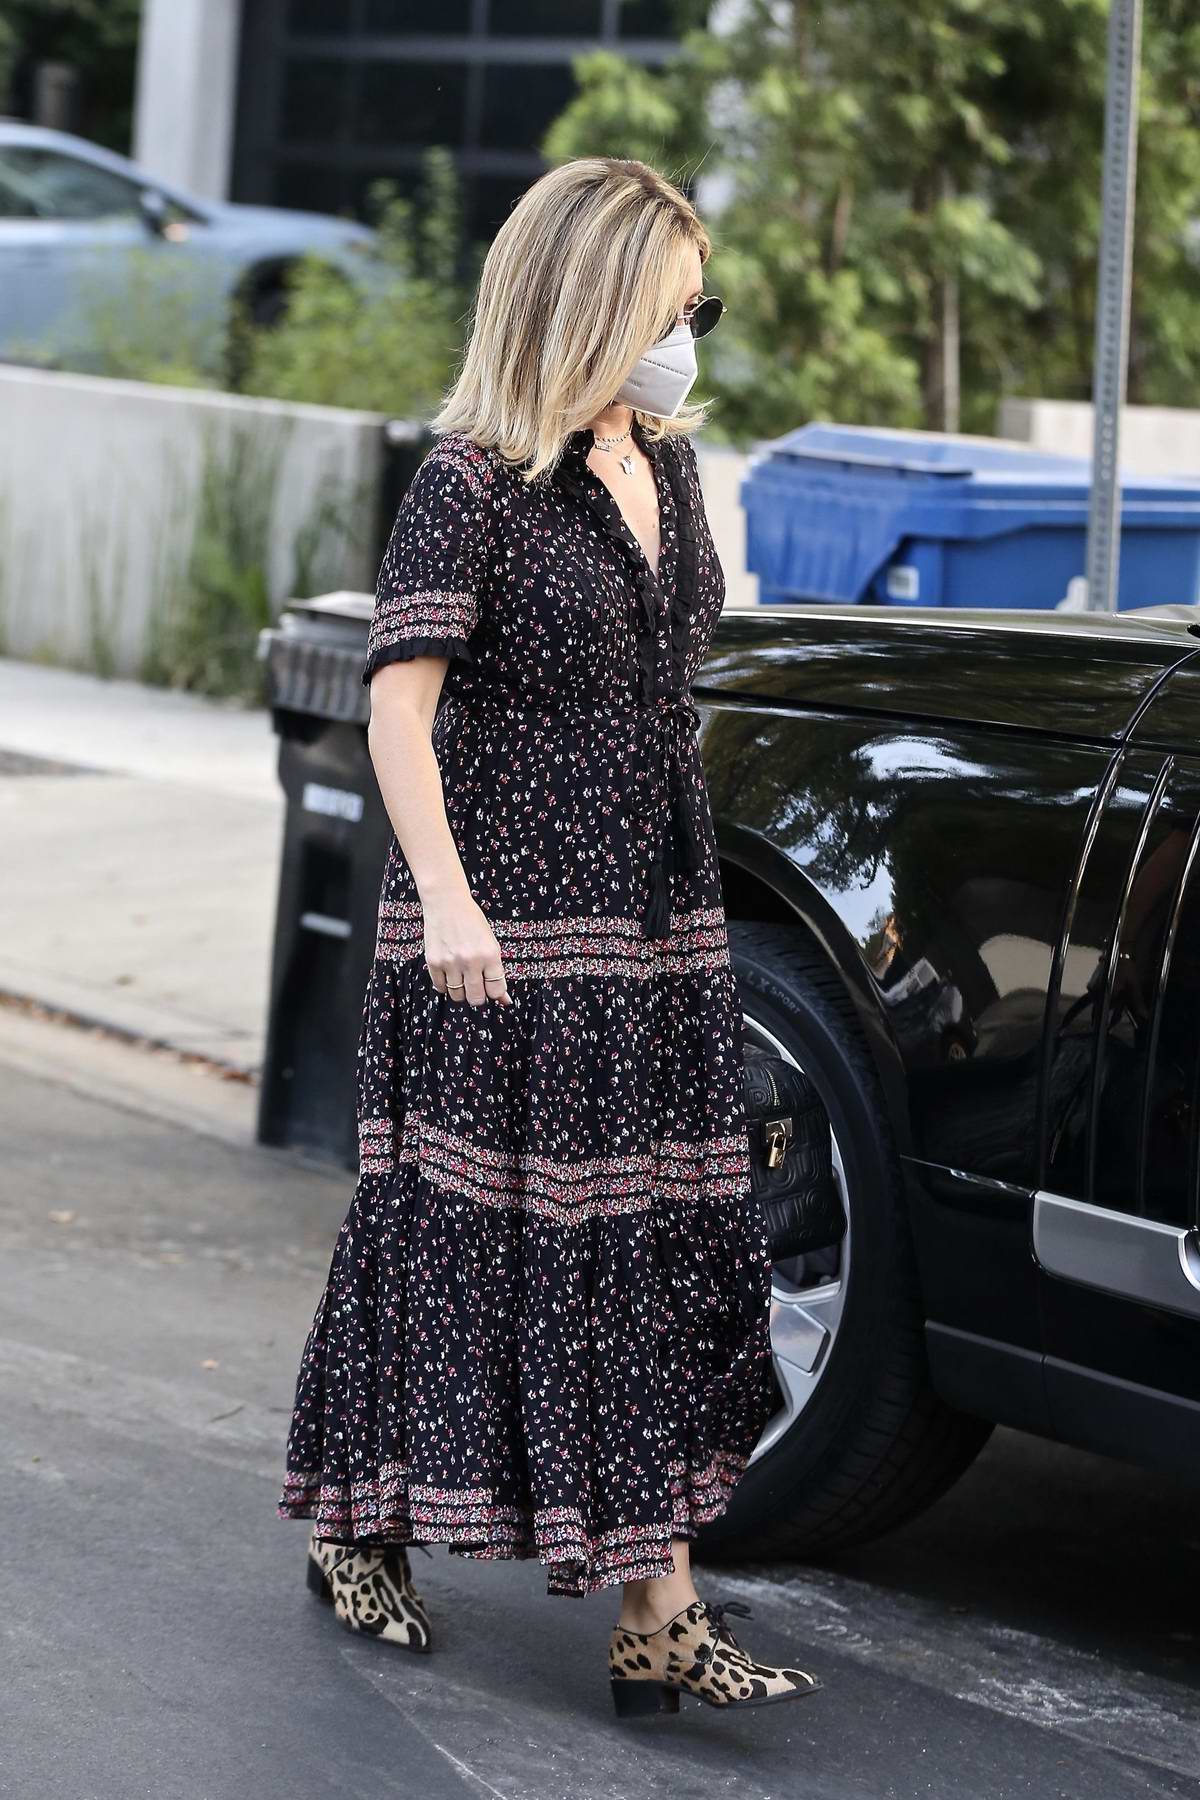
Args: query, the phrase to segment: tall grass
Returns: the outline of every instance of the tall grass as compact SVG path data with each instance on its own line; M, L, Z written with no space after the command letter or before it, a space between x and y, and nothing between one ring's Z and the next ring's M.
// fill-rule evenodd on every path
M290 548L289 565L280 592L272 584L272 548L277 536L276 513L293 425L289 419L221 422L202 431L199 481L190 509L182 502L178 510L184 540L163 583L161 603L152 616L148 644L139 675L150 682L259 705L265 699L264 672L256 654L259 630L273 622L285 601L335 584L349 538L362 514L363 492L326 465L318 481L317 497Z
M258 629L270 622L269 568L272 518L288 431L281 428L265 431L234 420L227 428L202 427L199 482L190 514L182 514L183 540L153 619L141 678L159 684L251 700L260 698L253 656Z
M118 669L118 624L122 597L126 589L129 555L127 527L114 537L111 515L96 515L85 507L78 518L76 554L85 597L87 640L87 667L103 678L111 678Z

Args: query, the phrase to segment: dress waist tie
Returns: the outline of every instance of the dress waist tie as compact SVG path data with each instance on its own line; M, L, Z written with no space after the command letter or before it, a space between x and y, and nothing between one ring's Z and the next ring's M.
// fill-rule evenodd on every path
M654 846L643 924L647 938L663 939L669 936L673 877L676 870L697 871L703 864L703 848L696 830L694 813L686 785L689 747L701 721L697 708L683 692L663 696L643 708L643 715L650 723L659 760L649 810L659 810L666 799Z

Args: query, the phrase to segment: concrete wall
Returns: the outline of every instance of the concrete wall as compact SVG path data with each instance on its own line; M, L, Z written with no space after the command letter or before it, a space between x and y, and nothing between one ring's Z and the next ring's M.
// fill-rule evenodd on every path
M298 544L331 503L335 520L318 548L318 586L371 591L377 570L374 506L379 484L383 418L379 415L0 365L0 653L86 669L102 667L107 656L113 673L138 677L152 630L192 545L198 497L206 470L229 466L232 455L249 455L251 472L279 461L271 515L269 587L277 605L293 593ZM731 604L757 602L757 580L745 572L745 528L738 490L748 459L733 451L704 445L702 435L696 445L705 501Z
M1129 406L1122 410L1120 433L1120 459L1124 468L1150 474L1197 475L1200 471L1200 412L1181 409ZM1001 404L997 428L1000 436L1020 441L1047 451L1090 457L1092 452L1093 410L1090 403L1011 398Z
M346 510L346 535L327 537L319 577L325 586L374 586L374 509L378 491L382 420L376 415L0 365L0 644L6 654L94 669L98 631L110 646L116 674L138 675L152 619L190 547L203 474L240 450L248 459L249 478L279 458L271 517L269 580L272 597L281 605L292 589L297 545L330 498Z
M157 178L183 186L204 199L222 200L228 198L236 102L237 66L242 0L144 0L140 32L134 123L134 158Z

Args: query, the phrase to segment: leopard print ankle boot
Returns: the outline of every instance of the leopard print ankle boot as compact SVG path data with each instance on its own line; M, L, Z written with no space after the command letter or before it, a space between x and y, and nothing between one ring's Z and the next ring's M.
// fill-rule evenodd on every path
M324 1600L332 1603L339 1622L348 1629L379 1637L412 1651L427 1652L431 1646L428 1613L414 1586L405 1548L399 1545L343 1545L317 1538L315 1533L310 1537L307 1568L307 1585Z
M610 1638L609 1665L613 1702L619 1716L678 1711L680 1692L688 1692L716 1707L755 1705L802 1697L823 1687L815 1676L799 1669L756 1663L738 1644L725 1619L726 1612L750 1617L749 1608L737 1602L711 1606L698 1599L653 1633L641 1634L616 1625Z

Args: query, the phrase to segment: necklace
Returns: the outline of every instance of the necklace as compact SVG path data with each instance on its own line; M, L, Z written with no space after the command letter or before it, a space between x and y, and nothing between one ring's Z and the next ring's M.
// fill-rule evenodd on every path
M607 453L611 453L611 446L618 444L631 437L632 426L623 433L606 439L601 439L593 433L593 440L595 447ZM635 473L635 467L631 454L627 453L619 458L620 464L624 471L631 476Z

